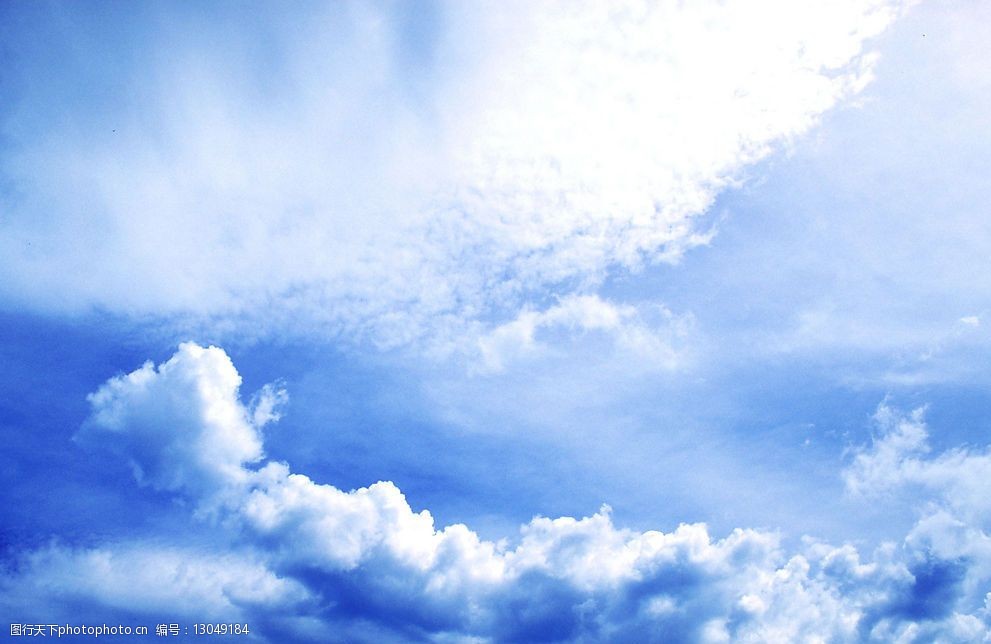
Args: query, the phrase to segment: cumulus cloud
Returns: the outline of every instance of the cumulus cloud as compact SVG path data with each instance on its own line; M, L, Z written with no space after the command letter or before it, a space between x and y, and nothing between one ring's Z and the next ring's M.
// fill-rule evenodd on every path
M852 464L844 473L845 484L852 493L872 497L879 497L911 487L922 488L928 496L934 498L973 524L991 526L991 499L987 493L987 482L991 480L991 455L987 448L980 450L962 448L950 449L935 456L930 456L929 436L924 416L925 408L919 408L906 415L882 403L877 410L875 417L878 433L870 447L857 453Z
M838 547L811 540L790 553L778 534L739 528L723 539L713 538L703 524L683 525L671 532L639 532L615 526L606 507L586 518L534 518L513 538L491 543L461 524L437 528L428 510L414 511L400 490L387 480L349 492L316 482L278 462L259 463L261 436L237 393L238 374L222 350L187 344L158 369L150 365L110 381L90 398L92 414L83 434L109 437L135 466L135 475L195 500L215 503L218 490L224 493L216 518L239 533L265 567L253 576L264 592L291 598L294 613L321 623L378 625L374 634L353 639L474 639L481 641L882 641L975 640L989 633L983 589L991 573L977 555L991 551L978 524L936 513L919 522L902 544L886 543L866 558L850 544ZM912 468L942 468L942 456L906 469L904 456L920 449L920 413L903 418L884 410L878 416L885 432L874 447L855 456L846 477L861 491L892 487ZM92 553L68 558L80 578L93 578ZM97 596L103 583L98 578L75 582ZM182 438L202 448L181 450L172 447ZM170 453L170 470L163 469L160 451ZM174 437L163 437L165 427L174 428Z
M767 0L761 2L559 3L511 2L486 5L440 2L414 20L385 6L333 6L281 15L261 37L242 16L227 16L223 35L202 27L216 18L187 11L148 27L141 14L123 11L114 20L147 30L139 43L128 42L136 67L84 65L66 51L61 65L47 65L41 51L23 44L14 63L30 77L31 65L68 70L47 87L15 85L15 105L39 107L6 113L4 180L18 189L0 224L0 292L5 300L44 309L87 308L225 321L244 332L283 330L338 333L395 346L427 338L442 346L511 319L551 288L566 297L577 283L587 290L613 268L635 269L646 262L672 261L711 234L696 222L722 188L743 179L746 167L809 129L823 112L859 91L870 80L873 57L864 44L888 25L905 3L892 0L846 0L828 3ZM74 92L80 77L122 89L100 101L78 101L72 114L46 109L48 91ZM64 21L76 31L50 40L85 45L87 36L113 42L125 29L107 33L79 13Z
M263 456L262 439L258 431L266 422L277 418L275 407L287 394L268 385L256 397L253 410L242 405L238 398L240 376L226 353L215 347L205 348L185 342L170 360L156 367L150 361L134 372L110 380L88 398L94 412L76 439L83 443L103 444L127 457L139 482L160 490L190 491L202 496L220 491L226 486L242 483L247 475L243 466L260 460Z
M975 604L986 600L988 583L991 579L991 505L987 493L987 483L991 478L991 457L988 446L982 450L955 448L931 456L924 407L905 414L882 402L875 415L877 434L872 445L859 451L843 474L847 488L853 495L873 500L889 500L896 498L925 499L919 510L921 516L904 541L912 556L916 582L925 581L925 592L905 607L923 614L945 615L954 602ZM929 638L917 627L906 630L899 637L906 641ZM963 628L971 621L957 615L958 627Z

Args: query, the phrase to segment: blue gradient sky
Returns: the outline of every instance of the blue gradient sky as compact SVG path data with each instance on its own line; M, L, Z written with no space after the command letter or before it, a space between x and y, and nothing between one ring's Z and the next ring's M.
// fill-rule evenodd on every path
M668 5L649 11L426 3L263 5L6 3L0 11L0 548L0 605L11 623L247 621L256 641L985 641L991 631L991 506L987 504L991 219L987 6L974 2L900 4L849 1L828 9L790 10L788 3ZM428 510L437 532L418 533L399 517ZM339 553L368 520L375 522L353 561ZM127 566L159 572L160 585L146 593ZM288 392L271 420L255 413L274 390ZM454 524L464 524L482 545L451 545ZM667 536L660 553L628 561L623 553L651 551L652 530ZM213 561L236 572L220 586L196 581L217 577ZM385 491L359 492L381 480L395 484L403 503ZM302 479L264 473L280 462ZM172 366L131 378L145 362Z

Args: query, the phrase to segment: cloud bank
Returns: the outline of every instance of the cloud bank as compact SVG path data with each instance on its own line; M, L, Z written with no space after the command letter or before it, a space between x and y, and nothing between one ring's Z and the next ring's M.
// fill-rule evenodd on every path
M896 16L904 3L878 0L767 2L557 3L512 2L489 5L437 2L415 17L376 5L299 8L260 31L242 16L220 16L229 29L217 40L202 27L219 16L177 11L152 18L138 12L118 11L107 24L73 11L45 26L66 25L51 41L81 45L91 39L117 41L129 30L146 37L116 43L136 61L81 65L67 48L57 66L44 57L60 55L21 41L12 49L21 68L61 69L45 87L26 80L13 86L12 108L4 111L4 217L0 222L0 293L5 301L42 310L107 310L122 314L176 317L249 332L292 331L368 339L388 347L424 341L440 350L481 335L524 311L542 308L549 288L563 297L588 295L610 270L635 270L646 263L675 260L687 249L707 241L713 231L697 221L724 187L744 179L747 167L811 128L822 113L859 92L870 79L874 57L864 45ZM58 103L50 93L77 106L72 112L24 107ZM94 99L80 82L112 89Z
M184 344L170 360L111 379L89 398L93 412L78 437L96 449L105 446L131 461L138 484L174 493L195 504L202 525L224 526L246 554L227 555L249 574L200 586L206 605L243 615L270 599L294 618L270 627L298 639L347 637L348 641L706 641L978 641L988 636L991 568L986 500L957 492L981 487L987 455L956 450L928 459L920 454L926 436L920 411L905 418L882 405L878 414L879 439L855 456L845 474L852 493L894 492L908 480L930 486L932 502L902 543L883 543L866 556L849 544L837 547L806 538L798 549L787 547L779 534L740 528L723 538L713 538L703 524L683 525L670 532L629 530L613 525L608 506L585 518L534 518L513 538L487 542L463 524L436 527L428 510L414 511L397 486L384 480L348 493L261 457L262 421L272 416L277 389L267 388L253 410L239 400L240 375L221 348ZM124 594L137 606L169 604L177 592L212 569L197 556L179 567L177 554L138 543L86 551L52 548L23 555L19 570L4 582L5 595L54 600L67 594L85 598L95 607L121 606ZM149 561L168 581L148 589L128 578L124 561Z

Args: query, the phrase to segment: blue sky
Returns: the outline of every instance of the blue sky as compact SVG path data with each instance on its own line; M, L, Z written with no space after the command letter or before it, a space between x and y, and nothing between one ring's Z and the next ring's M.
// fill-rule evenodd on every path
M991 89L984 4L850 0L824 4L768 1L676 4L388 3L257 5L7 3L0 11L0 498L0 607L10 623L248 622L257 642L986 641L991 635L991 457L988 419L991 227L988 223Z

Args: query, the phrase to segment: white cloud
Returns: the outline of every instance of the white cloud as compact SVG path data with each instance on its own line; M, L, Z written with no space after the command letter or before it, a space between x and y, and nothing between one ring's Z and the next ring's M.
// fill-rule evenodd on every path
M165 547L151 543L134 542L106 545L94 548L73 548L52 544L40 549L19 554L14 569L7 570L0 584L0 600L11 619L32 620L59 620L78 621L79 604L95 604L105 608L132 614L137 613L172 621L180 616L194 620L246 621L259 612L294 610L312 599L309 592L297 581L277 576L253 555Z
M38 104L10 118L4 176L18 186L19 198L0 224L3 298L47 309L99 307L119 312L175 315L231 324L242 332L340 332L392 346L424 338L445 346L479 322L510 318L550 287L566 298L575 283L592 286L612 267L636 268L646 262L672 260L709 237L694 221L722 188L741 179L747 166L811 128L821 113L860 90L869 79L873 59L863 44L892 21L902 2L875 0L829 2L737 2L569 4L514 2L484 6L440 3L434 33L415 45L431 50L426 63L409 54L404 21L381 8L339 6L273 20L264 60L280 82L261 83L248 27L229 20L226 33L198 39L194 28L148 36L139 73L113 76L127 91L110 112L81 103L70 118L41 109L47 97L27 95ZM110 124L116 128L113 139L83 137Z
M676 316L663 307L658 306L651 312L650 307L614 304L595 295L571 295L542 311L524 310L513 320L496 327L477 339L481 371L500 372L513 362L527 359L547 352L550 348L538 339L539 332L563 331L572 335L586 336L590 333L600 333L610 338L614 346L633 358L633 362L653 369L670 369L678 365L680 356L678 349L692 326L691 316ZM652 317L643 313L656 313Z
M844 474L847 487L852 493L873 496L900 491L907 487L923 488L929 496L933 496L972 524L991 526L991 498L987 493L987 482L991 480L991 456L987 448L980 450L961 448L951 449L934 456L929 456L928 433L924 419L924 408L919 408L906 416L882 403L874 416L879 432L870 448L860 451Z
M879 434L870 447L860 451L843 474L850 493L874 500L909 499L920 511L920 518L905 539L906 547L914 559L914 564L933 585L933 596L944 601L948 598L974 604L984 599L991 576L991 502L986 491L991 477L991 456L986 446L983 450L955 448L931 456L923 407L905 415L882 402L875 416ZM991 632L985 622L975 622L976 616L953 615L951 641L970 641L978 637L962 633L972 632L986 635ZM933 637L929 631L909 628L900 632L892 631L885 636L895 641L917 641ZM930 609L924 601L917 608L923 611Z
M851 545L836 547L810 540L797 552L788 553L775 533L738 529L723 539L713 539L704 525L682 525L672 532L638 532L614 526L607 507L587 518L533 518L514 540L484 541L463 524L437 529L428 510L414 512L400 490L388 481L347 492L291 472L287 464L271 462L250 470L260 450L259 428L246 423L250 411L238 401L236 372L221 349L185 345L158 370L148 365L127 376L113 379L90 399L94 411L84 433L113 437L139 473L152 472L195 501L224 493L221 519L252 547L266 572L254 576L264 588L281 589L279 580L305 587L317 600L297 606L299 617L330 623L401 625L429 638L476 637L483 641L886 641L972 637L989 629L983 611L989 542L977 525L934 514L915 528L902 545L884 544L866 561ZM924 442L920 413L904 418L883 406L877 417L885 430L872 451L857 454L847 478L859 490L890 488L927 464L904 466L905 454L918 453ZM75 564L80 586L100 598L103 585L85 556ZM165 426L204 448L178 451L158 431ZM171 453L171 470L163 471L160 450ZM155 392L154 415L140 392ZM174 472L194 472L191 485ZM398 631L377 638L402 639ZM238 441L214 441L235 434Z
M264 423L277 418L274 407L286 394L268 385L260 392L253 411L244 407L237 398L241 379L226 353L215 347L205 348L185 342L170 360L156 367L150 361L132 373L111 379L88 398L94 412L76 438L83 443L104 445L128 458L138 481L161 490L188 491L201 495L213 494L230 485L243 484L248 476L242 465L259 461L263 455L261 435L257 432Z

